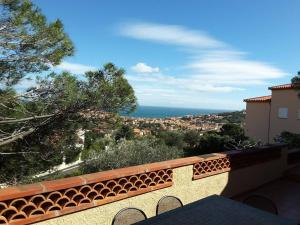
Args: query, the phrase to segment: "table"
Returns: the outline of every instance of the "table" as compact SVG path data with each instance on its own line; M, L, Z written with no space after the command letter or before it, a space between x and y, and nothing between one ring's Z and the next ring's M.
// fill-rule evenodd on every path
M143 221L137 223L134 225L297 225L297 223L281 217L249 206L244 204L221 196L214 195L198 201L170 211Z

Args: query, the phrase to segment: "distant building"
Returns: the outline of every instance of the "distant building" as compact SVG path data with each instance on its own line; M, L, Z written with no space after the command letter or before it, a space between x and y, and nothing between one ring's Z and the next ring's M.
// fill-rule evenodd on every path
M246 99L243 101L247 103L246 108L246 120L245 131L246 135L256 140L265 143L275 143L274 139L284 131L288 131L294 133L300 133L300 98L298 97L300 90L295 88L294 88L292 84L286 84L270 87L269 90L273 91L271 95L252 98Z

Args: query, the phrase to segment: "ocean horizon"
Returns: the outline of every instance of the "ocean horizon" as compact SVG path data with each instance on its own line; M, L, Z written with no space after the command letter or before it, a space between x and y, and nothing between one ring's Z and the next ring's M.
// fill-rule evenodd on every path
M137 118L159 118L178 117L190 115L202 115L220 113L233 111L231 110L213 109L209 109L189 108L169 107L151 106L150 106L138 106L135 112L128 114L121 113L122 116L125 116Z

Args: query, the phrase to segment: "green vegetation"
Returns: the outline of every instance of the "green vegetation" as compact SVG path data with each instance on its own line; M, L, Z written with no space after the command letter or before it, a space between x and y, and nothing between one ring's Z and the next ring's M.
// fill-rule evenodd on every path
M185 143L184 140L184 133L179 131L163 131L159 133L158 133L157 137L165 144L168 146L172 147L176 147L180 149L184 148Z
M68 36L64 31L63 25L59 19L51 23L47 23L45 16L41 13L39 9L28 0L2 0L0 4L1 17L0 22L1 27L0 32L0 50L1 54L0 65L0 83L11 86L17 83L29 73L33 73L45 71L49 69L52 66L58 65L64 57L73 55L74 47Z
M129 140L134 138L134 133L133 128L128 125L122 124L116 129L116 130L114 134L115 140L125 139Z
M223 116L224 116L224 119L220 120L221 121L217 121L215 122L229 123L242 124L245 120L245 116L244 112L246 111L235 111L233 112L226 112L218 114L218 115Z
M233 124L224 124L220 132L213 131L204 133L204 134L194 130L184 132L174 131L162 132L158 137L162 141L169 146L175 146L180 149L183 148L186 155L198 155L215 152L219 152L231 149L236 149L241 150L248 147L253 146L254 142L250 140L245 136L244 131L239 125Z
M83 173L87 173L112 169L142 164L161 161L178 158L184 156L183 151L175 147L171 147L166 145L162 143L156 138L142 138L142 139L129 140L123 139L117 142L111 141L109 145L105 149L102 143L96 144L89 149L89 153L87 155L87 163L81 168Z
M290 148L299 148L300 146L300 134L290 133L292 132L283 131L285 132L282 132L279 138L280 141L284 143L287 143L288 144Z
M162 131L156 136L151 136L140 138L126 138L125 134L122 138L108 137L100 138L93 141L95 142L83 151L83 156L86 161L85 165L81 169L82 173L87 173L141 164L173 159L186 156L191 156L218 152L235 149L240 150L247 149L255 146L254 142L245 137L243 129L239 126L234 124L225 124L220 132L208 132L203 135L199 132L192 130L184 132L182 131Z
M299 89L300 87L300 72L298 72L298 74L291 79L291 83L297 88Z
M292 85L299 91L300 87L300 70L297 75L292 78L291 81ZM300 99L300 92L298 92L298 96Z
M68 36L64 32L62 23L58 20L52 23L47 23L46 19L41 13L39 9L27 0L6 0L1 2L0 9L5 15L0 21L0 25L5 28L0 30L0 49L3 56L0 60L0 162L0 183L17 183L30 179L35 175L62 163L64 157L67 163L76 160L81 150L76 144L79 140L76 132L80 129L93 130L101 123L101 119L87 118L83 113L87 111L109 112L113 116L121 111L130 112L136 108L136 98L132 88L124 77L125 71L111 63L105 64L101 70L86 72L84 79L80 79L74 74L63 72L58 74L51 72L47 75L37 76L37 73L49 70L51 66L59 64L65 56L72 55L74 47ZM30 72L33 81L33 87L24 91L15 89Z
M87 72L85 81L79 80L75 76L68 73L56 74L52 74L43 79L38 80L39 88L29 90L30 97L25 100L21 98L16 98L16 92L8 93L4 91L1 96L1 102L12 109L4 109L1 113L14 120L26 120L26 122L18 123L11 123L11 120L1 121L1 123L7 125L0 128L4 132L13 135L18 131L22 135L24 128L29 132L25 135L19 137L21 138L8 141L2 146L1 151L2 155L0 161L5 166L1 168L1 180L6 180L12 177L10 171L18 171L13 178L18 180L25 176L30 176L40 171L46 170L61 163L64 155L69 163L74 160L81 150L76 147L77 137L76 131L80 128L87 128L91 129L97 126L97 123L92 124L79 113L86 109L90 109L98 111L108 111L115 113L121 110L134 110L136 100L132 89L123 76L123 70L120 70L112 64L106 64L103 69L96 72ZM37 115L45 115L47 119L28 119L28 112ZM114 104L107 104L113 95L115 97ZM9 171L6 167L13 167ZM13 160L17 158L18 164ZM19 106L14 108L12 104ZM10 140L9 137L5 140Z

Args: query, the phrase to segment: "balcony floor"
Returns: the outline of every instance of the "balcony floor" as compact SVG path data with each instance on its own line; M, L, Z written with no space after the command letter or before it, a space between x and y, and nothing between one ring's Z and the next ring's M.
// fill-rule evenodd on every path
M300 224L300 167L296 168L298 169L294 169L285 177L267 184L255 190L251 191L239 196L232 198L236 200L242 201L246 198L251 195L260 195L268 198L272 200L276 205L280 216L290 219Z

